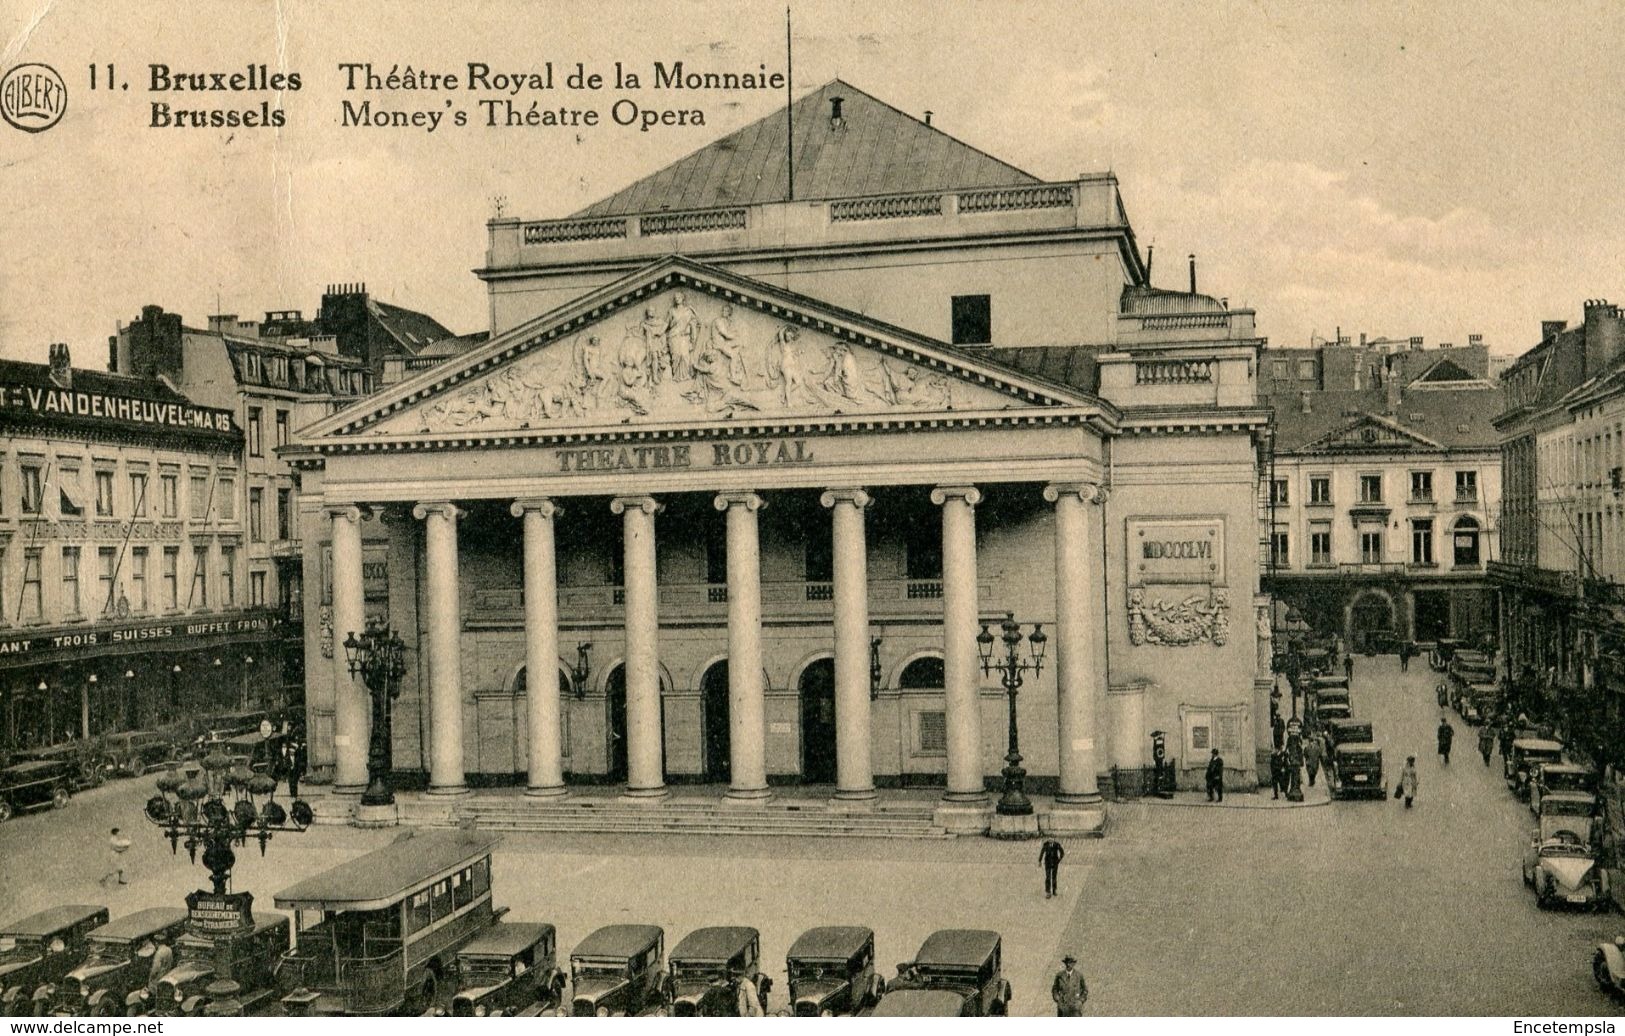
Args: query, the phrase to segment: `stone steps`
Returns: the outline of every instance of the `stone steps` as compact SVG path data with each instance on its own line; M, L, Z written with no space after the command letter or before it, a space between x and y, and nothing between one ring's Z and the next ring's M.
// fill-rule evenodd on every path
M733 807L701 802L679 802L642 805L607 800L551 802L506 798L463 801L454 804L402 803L400 822L428 826L456 826L470 823L481 829L570 833L656 833L679 834L941 839L950 835L934 822L931 808L898 804L863 812L832 811L820 805L794 806Z

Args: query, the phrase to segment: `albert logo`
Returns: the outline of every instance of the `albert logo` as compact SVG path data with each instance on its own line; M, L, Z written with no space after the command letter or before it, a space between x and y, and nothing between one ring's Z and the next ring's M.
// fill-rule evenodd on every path
M48 130L60 121L67 108L67 93L64 81L51 66L39 63L27 63L12 67L0 81L0 117L15 128L34 134Z

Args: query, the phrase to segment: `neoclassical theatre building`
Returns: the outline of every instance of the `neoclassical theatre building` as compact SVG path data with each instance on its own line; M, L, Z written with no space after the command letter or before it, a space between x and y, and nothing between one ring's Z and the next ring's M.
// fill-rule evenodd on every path
M492 332L449 359L414 358L403 379L301 431L295 450L306 528L327 531L305 539L307 702L312 759L346 793L365 784L369 701L344 664L343 639L373 618L391 623L412 650L393 724L394 762L440 796L501 782L553 797L580 783L612 784L656 802L679 782L715 783L745 804L802 784L858 806L895 786L941 786L944 822L961 831L984 828L1007 746L1009 701L997 673L983 673L977 636L1007 617L1046 634L1043 669L1027 673L1016 701L1021 751L1052 831L1098 829L1113 779L1137 781L1160 729L1183 783L1197 784L1213 747L1243 783L1268 745L1268 622L1259 591L1259 453L1268 414L1257 406L1254 314L1195 291L1154 290L1112 175L1041 181L837 80L794 103L792 143L782 110L563 220L493 219L486 265Z

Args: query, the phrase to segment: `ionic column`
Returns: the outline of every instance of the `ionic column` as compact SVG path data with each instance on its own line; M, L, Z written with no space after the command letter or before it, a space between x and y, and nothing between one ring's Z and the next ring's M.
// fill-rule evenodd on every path
M354 504L326 508L331 523L332 583L332 653L334 700L335 793L359 794L368 782L367 761L370 717L368 693L350 673L343 642L352 633L359 635L364 631L365 617L360 524L361 512Z
M1097 786L1097 712L1104 692L1104 662L1091 648L1099 621L1098 604L1102 580L1092 562L1098 558L1090 543L1091 506L1101 501L1099 487L1086 483L1056 483L1043 489L1044 498L1055 505L1055 588L1057 613L1055 631L1058 715L1059 783L1056 804L1095 804L1101 799Z
M509 511L523 522L523 579L525 620L528 768L527 795L546 797L564 796L558 669L557 589L554 520L560 510L549 498L515 500Z
M932 491L931 501L942 507L945 717L947 728L947 799L951 801L981 803L986 801L982 755L979 658L975 639L979 628L974 506L982 499L979 490L970 486L942 486Z
M835 674L835 706L837 729L837 799L870 800L876 797L872 773L871 721L865 511L872 499L863 489L845 488L823 492L820 503L831 509L834 570L833 575Z
M730 799L759 802L770 797L766 779L765 748L766 730L761 633L760 549L757 512L763 505L763 498L751 491L719 493L713 505L726 514L729 674L730 761L731 785L727 794Z
M425 521L427 642L429 667L430 727L429 795L452 795L466 793L463 751L463 706L460 675L460 605L458 548L456 522L464 513L449 501L418 504L413 511L415 518Z
M661 506L649 495L613 498L611 511L623 517L625 625L625 683L627 720L628 780L627 795L655 799L668 794L663 782L660 686L658 663L658 620L656 574L655 517Z

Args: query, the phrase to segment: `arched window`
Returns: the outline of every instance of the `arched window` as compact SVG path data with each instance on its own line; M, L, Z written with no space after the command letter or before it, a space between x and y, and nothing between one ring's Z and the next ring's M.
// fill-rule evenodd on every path
M898 679L898 686L902 689L940 689L945 686L944 663L940 656L924 656L909 663L902 671Z
M1480 527L1476 519L1470 516L1461 516L1454 525L1452 533L1454 565L1458 567L1477 567L1480 563Z

